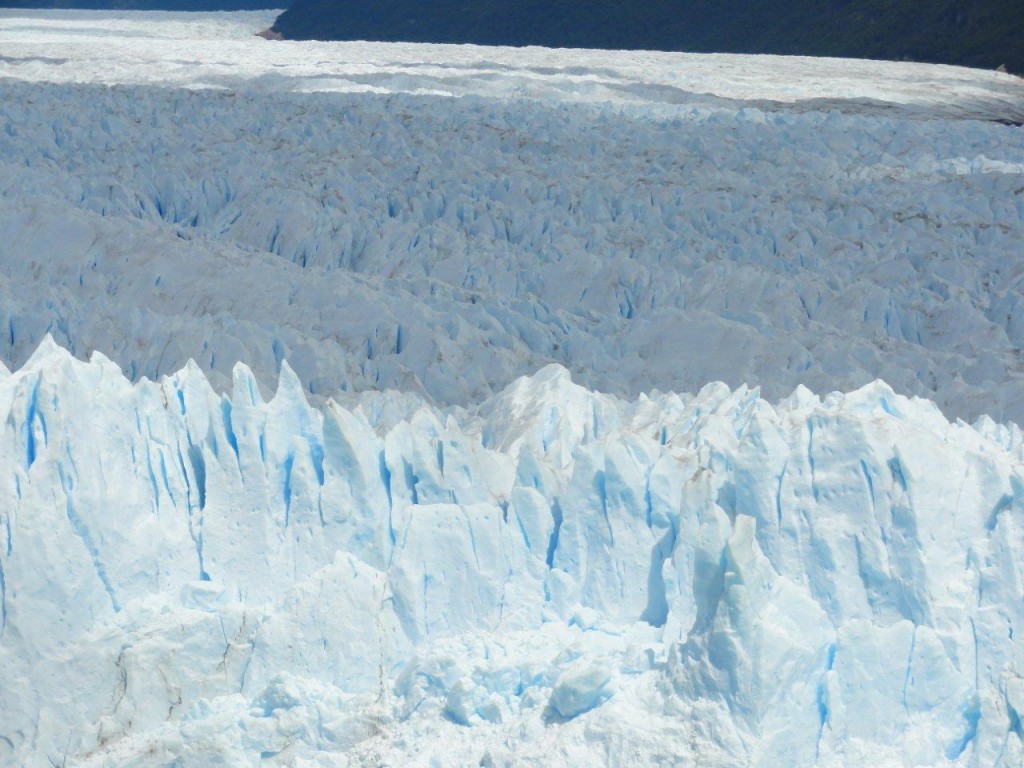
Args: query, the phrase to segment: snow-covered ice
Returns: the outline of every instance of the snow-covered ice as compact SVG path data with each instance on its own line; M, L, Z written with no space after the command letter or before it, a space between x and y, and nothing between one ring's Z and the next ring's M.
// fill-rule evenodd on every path
M252 35L271 26L278 12L220 13L140 13L77 11L32 11L0 9L0 31L4 46L0 60L0 76L43 82L138 84L316 92L412 93L450 96L481 95L493 98L539 98L571 103L590 102L634 103L648 107L662 104L727 103L814 109L830 106L936 115L1020 120L1024 113L1020 79L1008 75L958 67L872 61L770 56L686 54L658 52L489 47L462 45L263 41Z
M1024 435L1011 421L1024 422L1024 145L1022 80L952 67L830 60L409 45L273 43L254 37L272 14L119 14L1 11L0 16L0 567L0 765L86 766L249 765L338 766L1020 766L1024 761L1024 661L1015 638L1024 620Z
M751 390L710 384L693 397L669 394L626 401L580 388L561 367L549 366L473 408L441 411L408 394L368 393L314 409L286 363L275 396L265 402L250 370L236 366L230 396L216 394L195 365L159 383L132 383L102 355L85 364L47 340L25 366L0 380L0 478L7 501L0 511L1 752L9 765L241 765L1021 765L1024 659L1014 638L1024 622L1024 436L1016 427L948 422L931 402L899 396L881 382L821 400L803 389L773 406Z

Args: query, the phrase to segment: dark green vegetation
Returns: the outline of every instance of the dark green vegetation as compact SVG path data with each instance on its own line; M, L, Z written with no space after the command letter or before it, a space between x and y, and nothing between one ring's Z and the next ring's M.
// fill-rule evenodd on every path
M288 38L463 43L710 52L763 53L868 58L957 64L992 69L1004 64L1009 71L1024 74L1024 0L681 0L417 0L294 0L292 7L280 16L273 29Z
M289 0L63 0L0 0L0 8L37 9L153 10L184 11L218 11L272 9L285 7Z

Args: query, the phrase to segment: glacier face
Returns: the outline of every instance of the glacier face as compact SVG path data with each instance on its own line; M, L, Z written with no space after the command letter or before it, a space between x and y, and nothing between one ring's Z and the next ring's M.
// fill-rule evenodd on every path
M709 384L696 395L663 394L623 400L579 387L556 365L517 381L477 407L440 410L409 393L365 393L313 408L286 363L274 398L264 402L253 373L236 366L230 395L218 395L195 364L159 382L131 382L101 354L85 364L48 340L18 372L0 372L0 478L7 503L1 508L0 749L4 764L133 765L662 765L1019 765L1023 759L1024 659L1014 638L1024 619L1024 434L988 420L950 424L931 402L896 395L881 382L821 400L802 388L773 406L753 390Z
M649 388L695 391L708 381L756 385L774 399L803 384L818 392L853 389L881 377L898 391L930 396L952 417L1024 420L1024 277L1019 256L1024 245L1024 134L1019 127L950 117L1018 119L1024 88L1016 78L947 67L799 59L351 44L271 44L253 37L262 15L184 15L20 14L0 13L5 46L0 65L0 358L20 366L47 332L81 357L100 349L134 378L172 373L194 357L218 390L229 386L233 363L243 361L269 386L285 356L317 402L339 391L394 387L423 394L438 405L475 403L550 362L562 365L588 387L632 397Z

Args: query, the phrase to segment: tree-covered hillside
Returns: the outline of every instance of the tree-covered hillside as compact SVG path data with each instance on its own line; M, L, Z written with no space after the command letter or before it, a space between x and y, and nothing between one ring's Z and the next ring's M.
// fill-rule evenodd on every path
M435 42L749 53L768 53L926 61L989 68L1005 65L1009 70L1024 74L1024 0L757 0L649 0L640 3L621 0L295 0L273 28L287 38Z

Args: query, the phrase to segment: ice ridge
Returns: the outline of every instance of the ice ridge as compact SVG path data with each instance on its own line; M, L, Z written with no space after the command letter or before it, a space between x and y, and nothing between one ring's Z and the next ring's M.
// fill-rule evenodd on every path
M562 367L550 366L474 406L442 410L408 394L380 391L313 408L287 362L268 401L245 365L235 366L229 395L217 394L193 363L164 380L133 383L102 354L83 363L48 339L20 369L0 377L0 608L0 713L0 757L3 764L152 765L182 760L235 765L550 765L552 759L574 765L1021 765L1024 660L1014 639L1024 620L1024 448L1016 426L947 421L931 402L897 395L882 382L820 398L803 389L773 405L756 391L711 383L695 395L659 394L624 400L578 387Z

